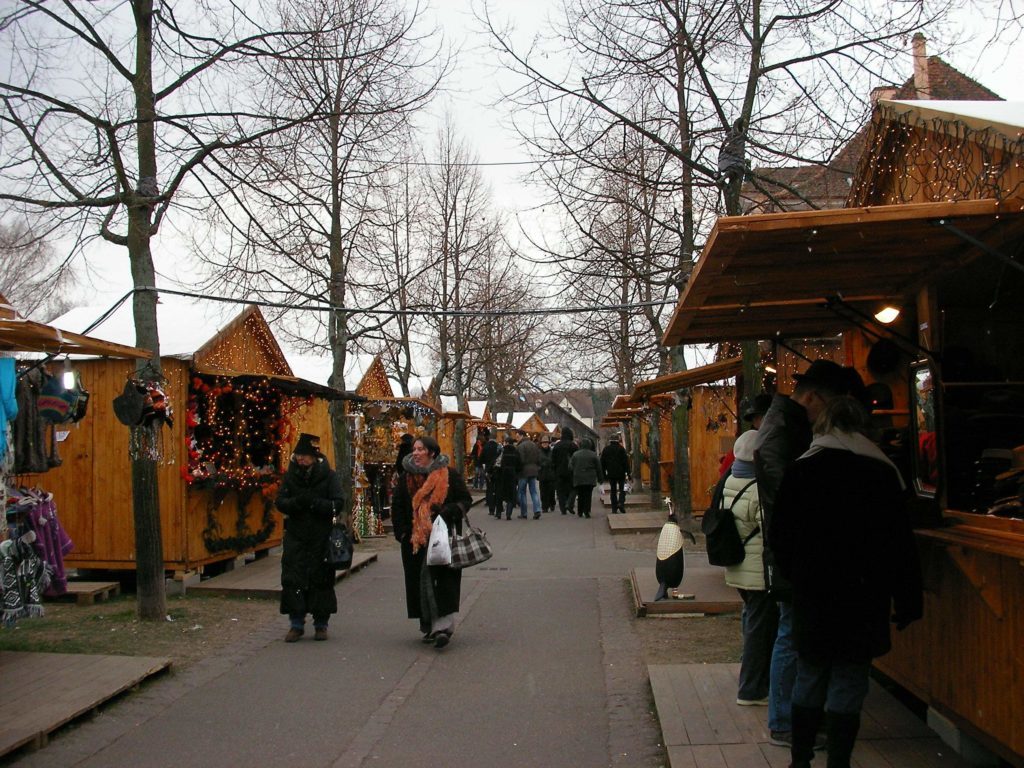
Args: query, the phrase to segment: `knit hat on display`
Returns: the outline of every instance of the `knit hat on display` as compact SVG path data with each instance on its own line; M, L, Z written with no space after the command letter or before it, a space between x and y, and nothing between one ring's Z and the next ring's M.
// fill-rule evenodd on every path
M320 440L319 436L307 433L301 433L297 443L293 451L294 454L318 457L320 454Z

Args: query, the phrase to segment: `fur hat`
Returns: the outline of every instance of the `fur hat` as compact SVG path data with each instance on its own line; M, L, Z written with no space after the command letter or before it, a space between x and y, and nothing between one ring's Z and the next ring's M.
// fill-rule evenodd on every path
M741 461L752 462L754 458L754 447L757 437L757 430L751 429L746 431L738 437L734 445L733 450L736 459Z
M320 440L319 436L308 433L302 433L299 437L298 441L293 451L294 454L318 457L320 454Z

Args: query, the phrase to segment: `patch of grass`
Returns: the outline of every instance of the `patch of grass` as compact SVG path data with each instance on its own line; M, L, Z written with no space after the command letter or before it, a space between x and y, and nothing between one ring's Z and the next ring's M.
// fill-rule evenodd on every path
M46 602L44 617L21 619L14 627L0 630L0 650L170 657L176 667L184 666L240 639L268 621L278 618L277 601L193 595L168 598L168 620L140 622L136 617L136 599L134 595L120 595L105 602L84 606L62 602Z

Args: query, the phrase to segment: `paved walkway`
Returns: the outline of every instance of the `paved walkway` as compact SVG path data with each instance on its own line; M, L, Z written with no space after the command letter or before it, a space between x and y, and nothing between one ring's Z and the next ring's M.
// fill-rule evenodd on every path
M54 737L48 747L22 757L15 765L100 767L287 766L507 766L524 767L660 766L664 758L640 645L629 623L632 610L626 580L631 568L651 565L652 553L616 550L602 511L597 505L591 521L556 514L539 520L494 520L476 506L472 518L487 531L497 553L489 563L465 573L460 621L452 644L441 652L420 643L416 623L405 618L400 558L396 551L380 553L378 563L337 585L341 612L332 620L330 641L283 644L284 621L269 624L240 645L149 684L92 719Z

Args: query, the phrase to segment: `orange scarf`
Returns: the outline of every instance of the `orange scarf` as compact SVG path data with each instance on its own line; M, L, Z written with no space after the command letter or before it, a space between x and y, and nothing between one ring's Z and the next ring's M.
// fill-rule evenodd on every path
M446 465L432 471L423 484L415 493L412 500L413 512L413 529L411 538L412 550L415 553L428 542L432 527L432 514L435 508L439 511L447 496L448 490L448 470Z

